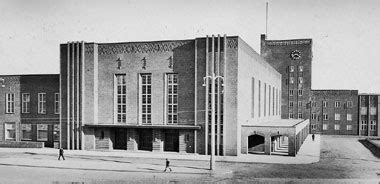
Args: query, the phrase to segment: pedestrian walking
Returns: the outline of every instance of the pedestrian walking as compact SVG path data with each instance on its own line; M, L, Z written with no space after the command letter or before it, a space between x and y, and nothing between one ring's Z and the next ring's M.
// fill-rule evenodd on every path
M312 139L314 142L315 137L314 133L313 135L312 133Z
M64 155L63 156L64 152L63 148L60 148L59 151L59 155L58 159L59 161L61 156L63 159L64 160L65 160Z
M170 162L166 157L166 166L164 171L165 173L167 169L169 169L171 173L172 171L172 169L170 167Z

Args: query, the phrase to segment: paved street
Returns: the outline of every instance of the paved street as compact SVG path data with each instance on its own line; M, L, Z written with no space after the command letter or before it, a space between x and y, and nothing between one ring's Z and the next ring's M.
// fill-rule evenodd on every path
M210 182L231 183L253 183L257 182L272 183L281 183L287 181L298 183L345 183L350 182L375 183L380 182L380 159L376 157L358 141L358 137L340 136L321 136L320 162L308 164L289 164L255 163L217 162L216 171L211 173L208 169L209 164L201 155L199 160L184 160L174 159L177 154L173 154L171 161L173 172L163 173L165 162L164 158L143 158L114 156L119 152L99 152L91 151L89 155L83 155L78 152L67 152L65 161L57 161L58 150L50 149L18 149L14 152L9 149L0 149L0 183L63 183L67 182L104 183L114 183L137 182L148 183L189 182L206 183ZM106 157L107 153L113 153Z

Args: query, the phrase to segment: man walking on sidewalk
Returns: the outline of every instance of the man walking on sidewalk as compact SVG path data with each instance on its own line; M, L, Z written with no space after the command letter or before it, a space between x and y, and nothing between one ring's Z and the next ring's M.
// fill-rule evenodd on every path
M164 171L165 173L167 169L169 169L171 173L172 171L172 169L170 167L170 162L166 157L166 166Z
M314 133L313 135L312 133L312 141L314 141L315 137Z
M64 161L65 159L63 154L64 154L63 148L60 148L59 151L59 156L58 160L60 160L61 155Z

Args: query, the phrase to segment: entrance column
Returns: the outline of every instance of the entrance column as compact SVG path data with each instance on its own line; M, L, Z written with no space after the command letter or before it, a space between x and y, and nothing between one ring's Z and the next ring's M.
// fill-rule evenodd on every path
M158 129L154 129L153 132L153 146L152 151L155 152L163 152L163 141L162 130Z
M271 153L271 136L266 136L265 139L264 146L264 150L265 154L266 154L270 155Z
M136 129L127 129L127 150L135 151L138 150L137 146L138 146L137 144L138 138Z

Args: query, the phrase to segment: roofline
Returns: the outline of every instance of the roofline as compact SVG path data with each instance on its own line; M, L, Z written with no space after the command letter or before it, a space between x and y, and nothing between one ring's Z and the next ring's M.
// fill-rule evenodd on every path
M155 40L151 41L147 40L143 41L139 41L123 42L85 42L85 44L96 44L100 45L113 44L130 44L147 43L152 43L165 42L169 42L186 41L193 41L197 39L204 39L207 37L205 36L203 37L196 37L193 39L188 39L170 40ZM239 38L239 36L227 36L227 38ZM61 43L61 45L64 45L68 43L72 43L69 41L66 43ZM83 42L81 41L73 41L71 42L78 43ZM210 39L212 36L208 35ZM224 37L224 35L221 35L221 37ZM217 35L216 36L217 38Z
M359 91L356 89L313 89L310 91Z
M1 75L0 73L0 76L45 76L58 75L58 76L61 74L57 73L59 74L17 74L5 75Z
M361 96L367 95L371 95L380 96L380 93L360 93L357 95L363 95Z

